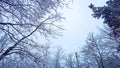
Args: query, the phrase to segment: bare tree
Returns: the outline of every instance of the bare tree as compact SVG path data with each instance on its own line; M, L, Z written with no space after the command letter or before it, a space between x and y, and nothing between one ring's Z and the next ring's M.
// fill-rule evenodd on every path
M63 7L65 2L62 0L0 0L0 43L0 61L6 58L9 58L10 55L14 57L16 55L20 55L22 57L28 57L32 60L36 62L41 60L37 60L35 59L41 58L39 54L38 56L38 53L34 53L38 51L39 51L41 47L39 43L36 42L40 41L38 42L42 41L40 40L41 36L48 37L53 36L51 37L56 37L56 35L58 35L57 31L60 31L62 29L56 21L61 20L62 18L58 11L57 12L57 8L61 8ZM37 37L40 36L39 38Z
M73 54L69 54L67 58L66 56L66 68L75 68L75 58Z
M43 48L41 50L42 59L41 60L41 68L49 68L53 66L51 65L50 64L50 60L52 59L51 56L50 46L43 46Z
M119 61L120 57L119 57L120 55L116 48L117 48L117 44L119 44L115 39L108 35L108 34L109 33L105 34L105 30L103 34L102 32L102 35L100 35L94 36L93 34L89 35L88 40L87 38L86 44L83 49L82 52L84 56L84 61L89 64L89 66L88 64L89 68L93 68L91 67L98 68L111 68L116 67L114 68L119 68Z
M64 64L61 63L63 63L64 55L63 49L61 47L57 47L57 48L54 55L54 60L53 58L54 62L53 60L54 66L54 68L63 68Z
M85 56L87 56L86 60L87 58L88 60L87 61L91 64L93 63L95 65L92 65L94 67L98 66L98 68L104 68L104 64L103 59L104 58L103 53L101 49L101 44L102 42L100 38L93 37L95 36L92 34L90 34L87 41L86 40L87 46L85 46L82 52ZM92 66L90 66L90 67L91 67Z
M80 68L80 64L79 59L80 58L77 52L75 52L76 64L76 68Z

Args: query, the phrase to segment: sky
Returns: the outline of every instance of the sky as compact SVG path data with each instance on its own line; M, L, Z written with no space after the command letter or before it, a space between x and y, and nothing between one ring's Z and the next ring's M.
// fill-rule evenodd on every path
M82 47L84 44L85 46L85 41L88 35L88 34L92 32L93 33L98 34L99 32L98 28L102 28L103 26L102 21L103 23L103 20L99 20L94 18L91 16L92 12L92 11L89 7L88 8L89 4L93 3L96 6L102 6L106 4L104 3L108 0L73 0L73 4L72 2L69 6L69 8L64 8L63 11L63 15L65 18L65 20L63 22L63 27L65 30L63 32L63 36L57 39L56 39L52 42L52 46L61 46L67 53L79 51Z

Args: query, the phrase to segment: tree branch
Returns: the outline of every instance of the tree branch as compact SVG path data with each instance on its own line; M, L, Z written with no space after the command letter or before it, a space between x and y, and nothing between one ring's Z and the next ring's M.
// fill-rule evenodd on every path
M51 18L49 16L48 18L41 22L31 33L26 36L25 36L22 38L12 46L7 49L0 57L0 61L5 57L6 57L8 53L12 50L23 40L30 36L35 32L37 31L38 28L39 30L40 25L41 27L43 23L49 19Z

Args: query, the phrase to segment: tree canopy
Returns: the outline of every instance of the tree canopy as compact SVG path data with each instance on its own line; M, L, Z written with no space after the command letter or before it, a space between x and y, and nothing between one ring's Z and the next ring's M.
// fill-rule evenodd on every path
M93 10L93 14L92 14L94 18L99 18L97 19L102 18L104 19L104 23L108 25L111 29L112 31L111 32L115 35L113 36L118 36L116 37L120 36L120 0L109 0L105 3L107 4L102 7L95 7L92 3L89 7Z
M15 56L16 54L21 56L28 57L34 60L36 59L34 58L38 58L41 56L36 56L39 52L36 51L38 51L39 51L42 45L39 44L38 41L41 42L41 40L36 40L35 38L39 36L39 39L43 36L46 38L46 37L50 37L50 36L54 37L59 34L58 33L59 30L62 29L59 25L59 22L57 25L56 22L57 21L62 19L61 14L56 10L62 8L63 8L65 4L65 1L63 0L0 0L0 43L0 61L6 57L9 57L9 55L13 55Z

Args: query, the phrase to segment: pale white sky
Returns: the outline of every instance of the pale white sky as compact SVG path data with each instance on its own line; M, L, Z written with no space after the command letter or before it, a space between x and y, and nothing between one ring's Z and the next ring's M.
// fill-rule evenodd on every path
M54 46L62 46L65 51L69 53L70 52L74 52L79 50L85 43L86 38L87 36L90 32L97 33L99 32L97 28L98 27L102 27L102 20L99 20L95 19L91 16L92 12L91 9L88 8L89 4L92 3L96 6L103 6L107 0L73 0L73 2L69 7L71 8L67 8L62 11L64 11L64 15L66 18L65 22L64 20L63 22L63 26L64 24L65 31L63 31L63 37L61 37L57 39L54 40L52 44Z

